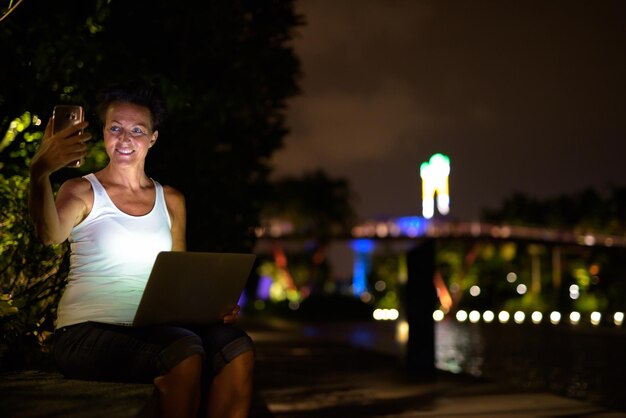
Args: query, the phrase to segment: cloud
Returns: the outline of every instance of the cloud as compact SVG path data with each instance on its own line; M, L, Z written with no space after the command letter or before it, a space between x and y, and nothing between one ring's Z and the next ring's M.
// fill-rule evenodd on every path
M421 25L432 18L432 6L425 2L410 0L394 0L381 2L380 0L301 0L296 3L297 12L303 14L307 23L301 31L301 36L296 37L296 46L303 56L311 58L311 64L317 59L335 55L336 50L345 57L359 61L372 50L380 51L383 44L387 49L391 44L402 47L415 38Z
M486 0L467 2L436 0L299 0L297 6L308 22L294 43L303 65L302 95L290 101L286 120L291 131L285 140L285 148L272 157L278 175L320 168L351 181L362 198L360 212L406 212L416 204L406 197L414 195L416 167L436 151L453 156L455 207L474 215L480 205L496 203L513 190L546 195L612 182L621 183L626 176L626 166L621 161L626 151L623 96L626 92L623 18L626 6L609 2L587 3L570 1L514 3Z
M295 100L291 107L290 122L293 127L289 146L276 155L275 163L284 171L290 172L318 166L322 162L327 166L336 166L348 162L355 162L388 158L410 139L436 130L446 122L432 113L416 100L407 84L398 80L386 80L377 89L356 95L338 91L326 91Z

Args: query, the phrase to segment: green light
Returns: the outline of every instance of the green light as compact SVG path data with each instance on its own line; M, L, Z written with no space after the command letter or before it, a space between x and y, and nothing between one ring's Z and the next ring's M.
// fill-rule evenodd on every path
M425 162L420 165L420 175L422 179L422 211L424 218L430 219L434 215L435 195L437 196L437 210L443 215L449 214L449 201L448 178L450 171L450 159L446 155L439 153L432 155L428 162Z

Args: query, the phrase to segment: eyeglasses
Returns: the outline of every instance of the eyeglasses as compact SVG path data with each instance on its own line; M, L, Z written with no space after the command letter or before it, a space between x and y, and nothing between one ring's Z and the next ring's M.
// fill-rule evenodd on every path
M115 125L108 128L108 132L115 137L125 137L127 133L131 138L138 138L149 135L149 133L145 131L138 127L135 127L127 131L122 127Z

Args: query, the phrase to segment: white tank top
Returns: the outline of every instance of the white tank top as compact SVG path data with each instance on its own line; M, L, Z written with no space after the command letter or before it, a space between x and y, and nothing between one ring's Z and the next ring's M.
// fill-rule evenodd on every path
M162 186L155 180L156 197L154 206L148 214L141 216L134 216L124 213L116 207L94 174L84 176L91 184L94 196L93 208L85 219L72 229L69 238L71 251L68 281L58 307L57 328L87 321L94 321L108 323L128 324L132 322L140 299L157 254L161 251L168 251L172 249L171 222L166 205Z

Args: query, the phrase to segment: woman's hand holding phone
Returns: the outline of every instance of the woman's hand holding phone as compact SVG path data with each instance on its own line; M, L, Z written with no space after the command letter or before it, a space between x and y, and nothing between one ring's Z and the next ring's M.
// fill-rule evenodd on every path
M82 106L76 105L58 105L54 107L52 117L52 133L55 134L64 130L69 127L76 125L84 121L84 111ZM80 166L83 162L82 158L71 162L66 167L76 168ZM77 133L82 135L82 130Z
M53 118L51 118L47 124L43 138L40 145L31 162L31 175L47 176L60 169L67 166L78 167L87 154L88 148L85 142L91 139L92 135L83 130L89 126L89 122L83 121L77 123L53 133Z

